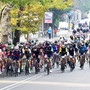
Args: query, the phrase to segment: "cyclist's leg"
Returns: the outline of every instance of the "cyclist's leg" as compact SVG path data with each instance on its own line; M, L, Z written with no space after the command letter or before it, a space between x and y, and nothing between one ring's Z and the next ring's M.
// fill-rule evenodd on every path
M37 58L38 68L39 72L40 70L40 58Z
M2 74L2 61L0 61L0 74Z
M31 73L31 58L30 57L26 58L28 59L29 69L29 73Z
M53 62L53 57L52 55L49 57L50 61L50 72L52 72Z

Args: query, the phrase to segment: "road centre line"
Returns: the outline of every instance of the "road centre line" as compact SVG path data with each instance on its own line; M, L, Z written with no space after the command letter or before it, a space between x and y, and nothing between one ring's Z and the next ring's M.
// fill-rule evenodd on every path
M15 86L8 89L4 89L6 90L10 90L21 85L26 84L31 84L44 85L48 85L57 86L61 86L74 87L85 87L83 88L87 87L90 87L90 84L84 83L86 84L80 83L72 83L66 82L68 83L64 82L47 82L37 81L39 82L35 81L31 81L36 79L42 76L39 76L29 81L22 82L21 84Z
M61 86L74 87L90 87L90 84L86 84L85 82L85 84L81 83L83 84L79 83L72 83L66 82L68 83L64 82L45 82L37 81L39 82L35 81L37 82L34 81L32 82L24 82L28 84L30 84L28 83L32 84L45 85L50 85L57 86Z
M43 73L41 74L35 75L29 78L23 80L10 85L0 89L1 90L10 90L15 87L17 87L25 83L22 83L29 80L31 81L43 76L45 74Z

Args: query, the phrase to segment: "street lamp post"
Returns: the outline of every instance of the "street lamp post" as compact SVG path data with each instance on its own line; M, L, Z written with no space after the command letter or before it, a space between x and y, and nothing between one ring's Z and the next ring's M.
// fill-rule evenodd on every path
M69 32L70 30L70 23L71 25L70 20L71 16L69 15L68 14L69 22Z

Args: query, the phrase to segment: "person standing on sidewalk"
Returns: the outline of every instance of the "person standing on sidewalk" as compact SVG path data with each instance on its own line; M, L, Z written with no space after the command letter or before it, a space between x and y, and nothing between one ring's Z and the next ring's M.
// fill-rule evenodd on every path
M55 23L54 28L54 37L58 36L57 35L57 27Z
M52 28L50 26L48 30L49 39L51 39L52 32Z
M54 37L58 36L57 35L57 29L54 29Z

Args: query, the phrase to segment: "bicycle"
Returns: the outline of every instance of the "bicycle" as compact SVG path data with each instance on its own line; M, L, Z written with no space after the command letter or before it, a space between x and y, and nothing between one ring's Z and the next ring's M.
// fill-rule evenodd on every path
M65 70L66 64L66 60L65 56L62 56L61 59L61 68L62 74Z
M80 65L81 71L84 67L85 59L85 54L84 54L80 56Z
M28 75L29 73L29 64L27 59L25 66L25 75Z
M54 54L53 59L53 69L55 67L55 63L58 69L59 67L59 62L60 58L58 54Z
M17 61L13 61L13 71L16 78L18 75L18 61L16 60Z
M45 65L45 73L46 71L48 76L50 73L50 62L49 58L46 58L46 61L44 67Z
M74 57L70 56L70 71L72 72L74 70L76 61Z
M31 73L31 60L26 60L25 69L25 74L27 75Z
M12 76L13 75L13 71L12 60L8 59L5 66L6 66L6 73L7 77L8 75Z

